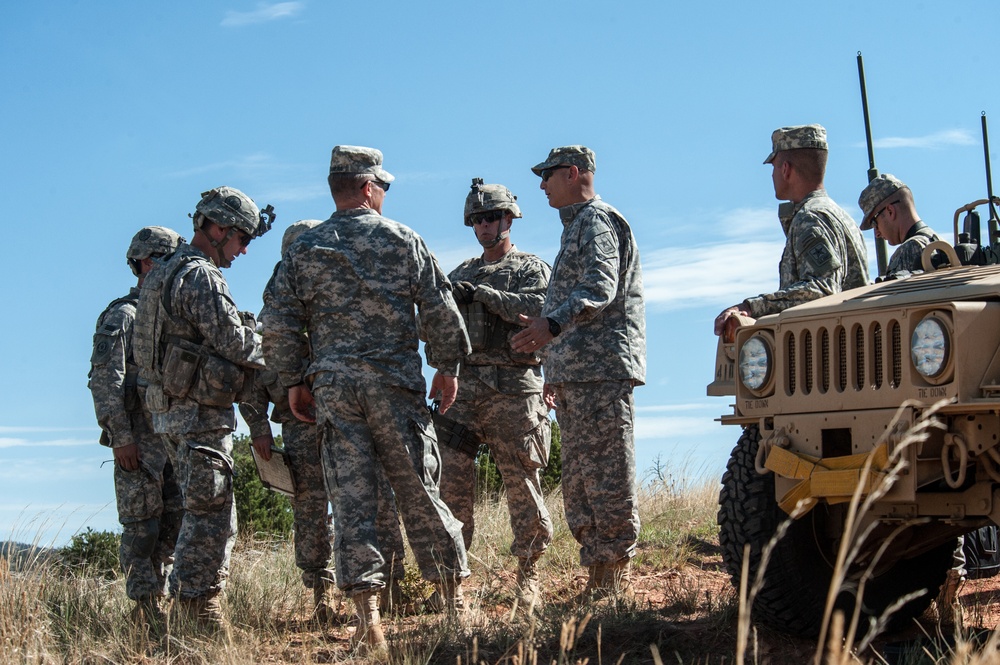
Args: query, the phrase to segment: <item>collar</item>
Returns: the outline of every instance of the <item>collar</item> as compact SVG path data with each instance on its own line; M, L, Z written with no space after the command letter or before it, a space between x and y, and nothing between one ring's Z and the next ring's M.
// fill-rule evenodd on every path
M923 230L929 228L921 220L917 220L910 228L907 232L904 237L904 241L914 237L920 233Z
M600 195L595 195L594 197L588 200L559 208L559 213L561 221L565 225L569 224L583 208L601 199Z

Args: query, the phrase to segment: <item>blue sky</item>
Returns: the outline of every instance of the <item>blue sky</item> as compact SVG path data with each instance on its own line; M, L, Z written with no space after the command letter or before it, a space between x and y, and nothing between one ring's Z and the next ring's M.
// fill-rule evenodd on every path
M766 157L774 127L819 122L827 127L831 148L826 188L856 219L868 168L855 55L864 52L878 167L910 184L922 219L950 238L953 210L986 194L979 115L985 110L994 124L994 162L1000 142L1000 91L990 2L837 3L517 2L206 2L163 5L108 0L100 3L67 2L7 3L0 24L0 113L5 241L0 249L5 319L0 331L0 537L60 544L81 528L117 529L109 450L100 447L86 380L95 318L107 303L135 283L123 256L130 238L142 225L167 225L190 237L190 214L202 191L225 183L277 208L277 230L254 243L226 274L238 305L254 311L277 256L283 227L298 218L326 218L334 208L325 185L330 149L338 143L379 147L396 179L383 211L423 235L447 272L479 248L462 221L462 205L472 177L505 184L517 195L524 215L512 231L517 246L553 261L561 228L529 169L557 145L583 143L597 151L596 190L630 220L640 245L646 286L649 344L648 385L637 390L637 458L643 471L659 456L676 474L720 476L738 432L712 421L729 407L726 399L704 397L715 361L711 319L725 306L775 287L782 240Z

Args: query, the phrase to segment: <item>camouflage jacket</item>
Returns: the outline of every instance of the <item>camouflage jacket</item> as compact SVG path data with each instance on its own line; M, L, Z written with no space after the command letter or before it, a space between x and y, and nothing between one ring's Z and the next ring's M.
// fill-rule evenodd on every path
M251 327L244 325L221 271L201 251L190 245L182 244L175 252L146 275L140 294L137 312L137 333L149 334L161 344L136 344L137 360L140 367L159 366L162 360L141 357L147 352L163 354L163 340L178 338L199 345L214 355L239 366L254 369L264 368L260 338ZM232 405L223 407L200 404L192 398L172 398L165 395L155 376L149 375L143 370L143 377L148 383L146 401L157 433L181 434L219 429L235 430L235 413ZM169 304L173 316L164 315L162 303ZM161 294L168 286L169 294Z
M617 210L596 197L588 201L560 208L559 213L564 226L560 249L553 266L542 315L554 319L561 327L561 333L545 347L543 357L546 381L555 383L612 380L632 380L640 384L645 382L646 349L643 286L638 248L630 227Z
M115 300L102 312L97 321L88 385L93 398L97 419L102 431L100 444L116 448L138 443L135 434L152 431L149 413L144 407L137 387L138 369L133 358L132 335L139 289L134 287L127 296Z
M465 328L452 296L450 284L421 237L407 227L365 208L335 212L326 222L302 234L289 248L276 272L265 317L264 350L270 366L277 371L285 388L302 383L310 375L314 386L330 385L340 377L399 386L422 392L426 388L421 371L415 305L435 353L436 367L447 373L458 374L461 359L471 350ZM303 370L301 358L312 358L307 370Z
M464 360L462 366L463 378L472 374L497 391L510 394L541 392L543 384L538 354L519 354L511 351L510 338L523 328L518 319L519 314L532 317L540 315L549 281L550 267L536 255L518 251L515 246L499 260L491 263L479 257L466 260L449 274L449 280L469 282L477 286L474 298L475 302L482 303L486 311L485 324L487 332L486 348L472 351ZM434 347L429 344L424 348L430 360L433 356ZM468 315L469 305L458 305L464 316Z
M793 207L791 217L782 217L782 226L786 236L786 243L779 265L780 282L778 291L748 298L743 302L754 318L779 312L796 305L828 295L868 284L867 250L858 227L851 217L820 189L812 192Z
M923 268L921 260L923 249L933 242L940 239L928 226L921 221L917 221L908 231L904 240L896 249L889 261L886 272L886 277L897 277L909 273L923 272Z

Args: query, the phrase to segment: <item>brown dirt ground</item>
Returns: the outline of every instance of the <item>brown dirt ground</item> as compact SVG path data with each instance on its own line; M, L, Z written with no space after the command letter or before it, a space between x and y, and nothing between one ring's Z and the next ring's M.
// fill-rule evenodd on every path
M537 663L618 663L654 663L648 645L656 643L664 663L735 663L736 625L735 595L716 548L705 542L702 552L682 570L658 571L638 569L634 578L639 609L626 615L596 611L573 653L559 657L558 626L536 633ZM348 604L341 610L346 623L318 631L304 620L291 618L261 650L259 663L328 663L350 661L349 637L357 625L348 618ZM887 663L903 662L898 655L902 647L918 643L939 654L948 648L931 642L932 635L953 635L953 626L939 627L936 605L932 605L914 627L881 636L870 652L859 655L860 662ZM967 581L960 592L965 629L980 633L992 631L1000 620L1000 575L993 578ZM746 662L765 664L810 663L817 643L761 627L754 631ZM545 581L547 609L545 618L552 624L582 614L569 601L585 582L582 572L571 578ZM384 619L390 647L420 640L437 618L425 616ZM466 583L471 590L493 589L489 606L481 602L481 622L510 613L509 595L497 594L495 588L513 584L513 574L501 573L502 580L480 580L475 576ZM519 663L516 639L504 640L482 634L477 640L479 663ZM471 637L466 640L451 640L434 652L425 662L454 664L470 662Z

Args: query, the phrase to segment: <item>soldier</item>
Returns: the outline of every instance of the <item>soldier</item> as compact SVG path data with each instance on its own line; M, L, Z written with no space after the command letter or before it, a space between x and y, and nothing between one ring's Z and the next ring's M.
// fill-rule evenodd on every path
M908 186L891 174L881 174L871 181L862 192L859 198L859 205L865 215L859 229L864 231L874 227L876 238L884 238L891 246L898 246L889 261L886 273L886 278L899 278L915 272L923 272L921 257L924 247L940 239L929 227L920 220L915 208L912 192Z
M823 186L828 152L826 130L817 124L779 128L772 133L772 151L764 162L773 166L772 178L776 199L792 203L779 205L779 217L786 236L786 243L779 266L780 282L778 291L749 298L725 310L716 318L714 328L717 335L721 334L726 321L736 314L755 318L779 312L790 307L828 295L868 284L867 250L860 232L849 214L832 201Z
M526 328L512 338L512 349L519 353L533 353L548 345L544 355L546 400L555 404L562 433L563 489L567 523L580 546L581 564L588 567L588 581L583 597L631 596L631 564L639 532L635 475L633 387L645 383L645 327L643 289L638 249L628 221L614 208L603 201L594 191L595 154L589 148L577 145L552 149L546 160L532 168L552 208L558 208L563 227L561 243L540 317L519 317Z
M186 240L168 228L152 226L141 229L132 239L126 253L127 262L138 282L126 296L112 301L98 318L88 385L92 393L98 422L102 431L100 443L113 449L115 491L120 522L123 528L119 553L121 566L126 578L126 593L136 604L132 614L134 621L147 624L162 622L163 616L157 602L165 593L165 583L173 564L173 554L182 515L182 501L173 466L161 437L154 433L150 415L143 403L144 389L137 384L139 371L133 356L132 337L140 286L157 259L172 253Z
M551 542L552 524L541 491L539 471L547 465L551 438L550 424L542 395L543 382L539 357L536 353L515 354L510 347L510 338L520 329L518 315L539 316L549 279L549 266L537 256L518 251L509 237L513 219L522 217L514 195L503 185L487 184L477 177L465 202L464 223L472 229L484 251L482 256L466 260L449 274L454 296L465 319L473 350L462 363L462 389L448 417L472 431L479 441L487 444L502 476L507 495L513 538L511 553L518 558L518 588L521 607L528 608L539 603L539 586L536 562ZM441 496L462 523L465 548L471 547L474 525L475 456L441 445ZM429 359L434 353L433 345L425 346Z
M361 622L355 641L381 653L387 648L380 624L377 593L385 584L376 525L377 467L381 465L397 497L410 543L423 576L437 583L442 597L451 611L464 609L461 580L469 575L460 524L439 496L439 457L435 434L424 398L415 309L434 347L439 370L431 390L442 395L442 410L448 409L455 400L461 358L469 352L469 342L447 280L422 239L408 227L381 216L384 198L394 177L382 168L382 152L366 147L337 146L333 149L328 181L337 209L330 219L293 242L276 273L265 333L265 355L289 393L290 406L299 419L313 420L309 410L315 396L316 419L324 432L323 462L334 506L337 585L354 600ZM311 357L309 368L304 370L301 359Z
M222 187L203 193L194 213L194 235L191 244L180 246L176 252L148 274L140 293L135 330L136 356L142 379L148 383L146 399L155 429L174 449L185 512L175 552L175 563L169 586L181 612L213 631L227 627L221 609L221 596L228 574L229 560L236 533L236 513L233 498L232 432L235 428L234 403L243 389L247 369L263 368L260 337L240 317L220 268L228 268L236 257L245 253L248 242L269 230L273 215L269 205L264 215L250 198L237 189Z
M252 392L248 401L240 403L239 408L250 430L253 446L260 457L269 461L274 441L268 419L268 403L273 404L270 420L281 425L282 444L295 482L295 495L291 500L294 519L294 544L296 565L301 570L303 585L313 590L314 606L313 614L321 623L335 620L337 603L334 599L336 580L334 571L329 565L332 552L330 533L332 522L321 462L319 430L314 423L304 422L295 417L288 405L287 391L282 388L275 370L263 369L256 372ZM384 552L389 552L387 566L399 596L398 585L404 573L403 541L393 497L385 479L380 477L379 538ZM289 225L283 236L281 250L282 256L298 236L322 222L318 220L302 220ZM266 327L267 307L271 300L272 279L265 288L264 297L265 308L261 315L261 322Z

